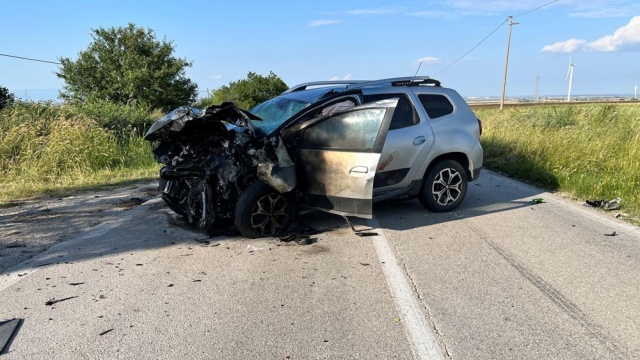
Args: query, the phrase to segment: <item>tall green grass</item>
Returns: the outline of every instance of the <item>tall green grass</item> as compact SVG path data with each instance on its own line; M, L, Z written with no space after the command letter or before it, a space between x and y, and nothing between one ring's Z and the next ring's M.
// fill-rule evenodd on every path
M482 119L484 128L482 139L486 166L564 193L579 199L610 199L618 197L622 199L624 211L638 219L640 215L640 105L630 104L600 104L596 105L569 105L524 107L501 110L477 110L476 114Z
M0 201L54 192L63 192L75 189L139 179L156 177L158 167L153 158L150 145L142 139L144 128L155 118L159 117L159 113L140 112L120 106L81 108L51 104L31 103L19 103L0 111Z

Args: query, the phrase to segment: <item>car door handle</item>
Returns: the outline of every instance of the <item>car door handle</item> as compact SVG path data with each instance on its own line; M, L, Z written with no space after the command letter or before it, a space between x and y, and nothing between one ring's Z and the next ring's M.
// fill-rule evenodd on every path
M421 145L426 142L426 137L424 136L419 136L414 139L413 140L413 145L416 146Z
M351 174L364 174L368 173L368 167L366 166L356 166L349 170L350 175Z

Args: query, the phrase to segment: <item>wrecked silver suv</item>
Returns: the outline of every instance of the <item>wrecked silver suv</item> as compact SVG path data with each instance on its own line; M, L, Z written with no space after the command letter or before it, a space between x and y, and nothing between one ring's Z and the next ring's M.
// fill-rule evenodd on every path
M371 81L321 82L298 85L246 112L230 102L210 107L203 111L187 107L178 108L157 121L147 133L145 139L159 143L154 152L157 161L164 165L160 172L160 188L167 206L200 229L211 233L233 225L243 236L251 238L281 234L290 226L302 206L346 216L372 217L372 201L405 196L417 196L423 205L433 211L451 211L463 201L469 182L478 178L482 164L482 149L479 143L481 124L463 99L453 90L440 87L440 83L425 76Z

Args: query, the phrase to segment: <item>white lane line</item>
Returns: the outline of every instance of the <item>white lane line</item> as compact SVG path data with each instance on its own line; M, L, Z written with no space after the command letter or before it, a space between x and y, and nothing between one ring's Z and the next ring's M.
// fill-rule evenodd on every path
M377 220L374 218L368 222L379 235L372 237L373 243L386 278L387 283L408 337L412 345L412 350L416 359L423 360L444 360L443 354L425 318L425 316L413 292L405 275L396 258L387 238L383 235Z

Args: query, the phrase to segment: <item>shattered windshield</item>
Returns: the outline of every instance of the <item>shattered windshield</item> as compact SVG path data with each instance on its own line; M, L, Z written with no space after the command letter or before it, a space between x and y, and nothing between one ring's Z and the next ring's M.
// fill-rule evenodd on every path
M335 93L337 87L323 87L302 91L294 92L279 96L266 101L250 109L249 112L259 117L264 121L254 121L255 126L263 131L268 135L288 119L315 102L327 95Z

